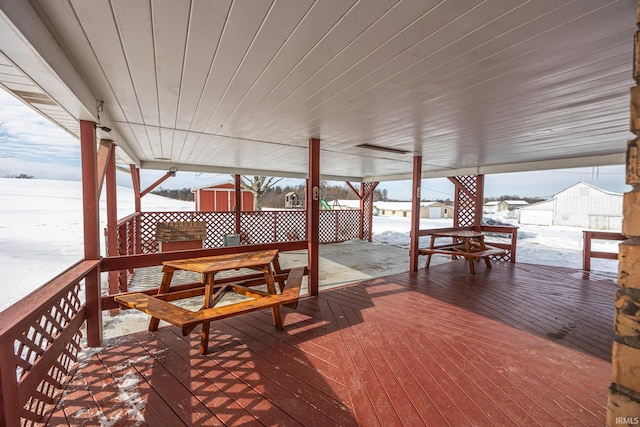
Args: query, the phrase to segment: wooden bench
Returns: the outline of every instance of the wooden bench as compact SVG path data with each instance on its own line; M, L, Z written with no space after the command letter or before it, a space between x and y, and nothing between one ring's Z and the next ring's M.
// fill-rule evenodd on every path
M208 322L258 310L277 307L283 305L294 308L297 306L302 281L305 271L305 267L297 267L290 270L284 288L280 294L271 294L242 286L236 285L226 285L222 287L232 287L234 292L256 298L219 307L204 308L198 311L193 311L171 304L168 299L174 300L170 294L149 295L141 293L133 293L115 296L115 301L124 306L136 309L180 328L183 335L187 335L199 324L203 324ZM282 329L282 322L276 322L276 329ZM157 326L150 326L150 330L156 330Z

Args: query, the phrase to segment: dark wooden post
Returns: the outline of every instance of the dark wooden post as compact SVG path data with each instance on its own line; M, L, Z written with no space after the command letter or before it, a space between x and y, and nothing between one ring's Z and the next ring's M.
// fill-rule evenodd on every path
M307 208L307 227L308 257L308 267L309 271L308 280L308 289L309 295L317 295L319 290L319 225L320 203L320 140L313 138L309 140L309 177L307 183L307 194L306 198Z
M481 230L483 214L484 196L484 175L476 175L476 185L475 204L474 227L477 231Z
M107 256L113 256L118 255L117 204L116 166L115 155L115 150L111 141L107 141L111 146L106 166L106 173L105 177L106 183L107 226ZM118 271L109 271L108 277L109 294L114 294L120 291L126 291L127 285L126 278L123 282L119 282L119 275ZM119 310L113 310L116 312Z
M422 166L422 156L414 156L413 164L412 197L411 225L410 238L410 272L417 272L418 266L419 231L420 227L420 212L421 190Z
M241 234L241 222L242 200L242 195L241 176L236 174L234 178L235 188L234 192L235 208L235 230L236 234Z
M626 171L626 183L632 186L632 190L623 196L623 215L622 234L629 238L619 246L619 275L618 279L619 289L615 296L615 309L614 326L615 336L612 351L612 384L610 388L607 415L607 423L609 427L625 425L635 425L640 424L640 211L640 30L635 32L634 43L633 77L637 86L631 88L630 130L636 135L636 139L627 142ZM636 22L640 25L640 3L637 10Z
M138 254L142 253L141 218L140 219L141 208L141 198L140 191L141 193L140 176L139 169L134 165L130 165L131 175L132 179L132 183L134 195L134 207L135 211L138 215L135 221L135 231L133 234L135 240L134 243L134 253Z
M100 260L99 235L99 201L97 171L97 156L95 126L93 122L80 120L80 133L82 176L83 214L84 248L84 260ZM99 347L102 343L102 316L100 296L100 269L98 268L85 277L87 332L87 343L89 347Z

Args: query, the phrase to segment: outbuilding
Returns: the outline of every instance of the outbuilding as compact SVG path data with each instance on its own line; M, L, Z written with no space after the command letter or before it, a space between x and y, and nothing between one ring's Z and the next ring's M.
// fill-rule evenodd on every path
M201 212L229 212L235 210L235 188L233 182L216 184L193 188L191 190L195 195L195 210ZM241 211L252 211L254 208L254 196L252 192L243 188L241 191Z
M454 210L452 206L448 206L440 202L432 201L424 201L420 203L420 218L439 219L446 218L453 219ZM389 202L379 201L374 203L374 207L377 211L379 215L390 216L411 217L411 202ZM357 209L359 206L359 201L355 200L337 200L332 202L333 205L338 206L343 209Z
M612 230L617 231L621 230L622 220L622 194L606 191L586 183L580 182L554 195L552 199L520 208L520 224L549 225L571 226L599 230Z

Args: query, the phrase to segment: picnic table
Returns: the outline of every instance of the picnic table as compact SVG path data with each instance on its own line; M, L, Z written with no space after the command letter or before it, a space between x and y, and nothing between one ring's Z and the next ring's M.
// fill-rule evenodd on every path
M490 257L494 255L504 255L506 250L485 244L483 232L468 230L448 230L446 231L435 232L431 234L431 240L429 248L422 248L418 250L420 254L427 256L425 267L428 270L432 255L439 254L464 257L468 262L470 273L475 274L474 262L484 258L487 269L491 269ZM447 244L436 244L436 239L447 238L451 239Z
M304 266L291 269L285 281L282 277L282 271L278 259L278 251L274 249L220 255L197 258L168 261L163 262L163 277L157 295L134 293L119 295L114 298L119 304L140 310L152 316L149 326L149 331L156 331L161 319L182 328L183 335L190 333L196 325L202 324L200 354L207 354L210 321L266 308L271 308L276 329L282 329L282 317L279 309L281 305L295 305L298 299L302 278L304 274ZM259 282L266 284L267 293L238 283L215 286L215 276L222 271L249 269L261 271L265 280ZM201 274L203 290L172 291L171 286L173 275L176 270L192 271ZM189 298L200 295L204 294L203 306L199 311L193 311L171 304L170 301ZM229 292L251 298L244 301L218 307L215 306ZM279 294L276 288L276 280L279 284Z

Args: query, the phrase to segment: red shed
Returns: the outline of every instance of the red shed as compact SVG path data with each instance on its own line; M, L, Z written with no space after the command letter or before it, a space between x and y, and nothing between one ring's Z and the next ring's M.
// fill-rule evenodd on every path
M235 188L233 183L223 183L221 184L205 186L192 189L195 194L195 210L202 212L225 212L234 211L235 205ZM254 195L250 190L241 189L241 211L252 211L254 208Z

